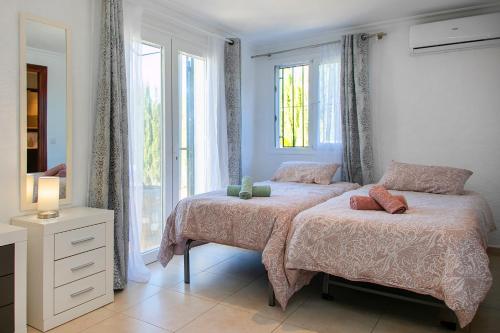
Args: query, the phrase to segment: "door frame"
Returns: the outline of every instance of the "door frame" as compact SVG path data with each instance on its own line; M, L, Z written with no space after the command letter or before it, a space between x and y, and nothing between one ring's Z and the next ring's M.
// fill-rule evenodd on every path
M171 37L154 30L142 28L142 41L148 43L162 47L162 82L163 86L162 97L162 136L161 140L162 146L162 151L161 155L162 165L161 175L162 183L162 224L161 231L163 232L164 228L164 224L173 207L172 202L172 160L168 157L172 156L172 142L171 138L172 128L172 118L171 87L172 83L171 66L171 46L172 41ZM145 264L149 264L158 260L157 259L159 247L142 253L142 257Z
M188 55L206 60L207 52L207 47L203 45L198 45L179 39L172 39L172 110L172 160L173 164L172 173L172 201L174 205L179 201L180 181L179 155L180 145L180 100L179 77L179 56L182 54Z
M48 67L43 65L29 64L28 62L26 72L33 72L37 73L38 85L38 90L37 88L38 96L38 140L37 144L38 146L37 153L37 170L34 172L45 172L47 169L47 93ZM31 90L28 87L27 90Z
M162 221L165 221L177 203L179 196L179 179L175 176L179 174L178 156L179 146L179 126L173 126L179 123L179 89L178 80L179 74L178 65L178 51L198 57L206 58L206 45L197 45L182 39L176 38L171 35L160 30L154 29L149 26L142 26L142 40L162 47L163 55L163 67L162 65L163 84L162 109L163 107L162 142ZM157 261L159 247L142 253L143 261L147 264ZM162 225L162 233L164 229L164 225Z

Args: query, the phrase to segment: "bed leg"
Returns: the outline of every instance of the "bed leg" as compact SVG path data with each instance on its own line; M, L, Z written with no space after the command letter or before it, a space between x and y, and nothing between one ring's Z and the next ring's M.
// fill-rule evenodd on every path
M274 292L273 287L270 281L268 279L268 305L272 307L276 306L275 305L275 296Z
M191 245L191 243L194 241L190 239L188 240L187 240L184 251L184 282L185 284L189 284L190 282L190 264L189 253Z
M333 296L330 295L329 290L329 276L327 273L323 273L322 288L322 298L326 300L333 300Z
M444 310L441 315L444 319L440 321L441 326L447 329L452 331L456 331L457 330L458 320L454 312L447 308L442 310Z

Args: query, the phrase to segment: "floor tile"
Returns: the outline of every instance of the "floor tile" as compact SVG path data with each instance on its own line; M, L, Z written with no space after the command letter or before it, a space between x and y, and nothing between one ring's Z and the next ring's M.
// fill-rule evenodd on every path
M265 333L272 332L279 324L279 322L257 315L252 314L248 312L229 307L222 305L218 305L178 331L180 333L196 333L200 332L207 333Z
M498 309L484 306L481 306L478 311L474 319L471 324L471 333L498 333L500 330L500 313Z
M489 291L483 303L484 305L498 309L500 312L500 284L494 284Z
M175 331L211 308L216 305L216 302L169 290L163 290L124 312L127 315L165 329Z
M447 320L451 321L456 319L454 315L451 311L440 308L393 299L388 298L383 306L384 312L373 332L376 333L387 333L406 332L410 333L439 332L451 332L446 328L440 325L441 320ZM457 325L457 332L469 332L469 327L462 329Z
M108 319L107 319L100 323L91 327L83 332L86 333L111 333L109 332L118 333L163 333L167 332L167 331L155 326L127 316L120 314L118 314Z
M173 287L180 283L180 282L184 280L184 270L183 266L178 265L169 263L165 268L160 263L156 262L147 266L151 269L151 276L149 284L164 288ZM192 277L199 272L195 270L190 272Z
M105 308L100 308L93 311L48 331L48 332L53 333L73 333L80 332L86 329L115 315L115 313ZM29 328L28 332L39 332L33 328Z
M299 306L297 310L286 319L285 323L308 329L314 331L324 333L339 333L343 332L356 333L370 333L380 316L379 310L360 306L353 306L349 304L332 301L325 301L319 297L309 299Z
M211 299L215 301L219 301L233 294L248 284L248 280L242 280L233 276L229 276L207 272L201 272L191 278L190 284L186 284L182 282L175 287L176 290L180 292Z
M114 302L106 306L107 309L117 312L121 312L136 304L162 290L160 287L151 284L143 283L137 283L129 281L126 287L123 291L115 291Z
M277 329L272 332L275 333L317 333L314 331L299 327L288 324L281 324Z
M195 248L190 251L190 270L195 273L203 271L208 269L229 259L235 256L234 255L222 254L218 254L210 253L210 251L205 252L205 251ZM183 266L183 260L182 262L182 268Z
M491 255L490 253L489 257L490 261L490 268L491 270L496 272L500 272L500 255Z
M169 261L168 265L176 265L183 266L183 255L174 255L170 261ZM148 265L148 267L155 264L156 263L151 263L153 264Z
M228 259L233 256L240 254L243 254L249 252L249 250L213 243L209 243L199 246L195 247L190 250L191 253L197 254L201 252L207 256L211 256L216 257L220 259Z
M230 306L272 319L281 321L283 320L296 310L299 305L302 304L309 295L307 291L300 291L292 297L285 311L283 311L279 305L272 307L268 306L268 282L267 277L261 277L234 294L223 300L223 304Z
M234 276L238 278L243 279L248 281L252 281L266 274L265 266L262 264L260 254L248 253L250 254L243 254L237 255L225 261L207 269L208 272Z

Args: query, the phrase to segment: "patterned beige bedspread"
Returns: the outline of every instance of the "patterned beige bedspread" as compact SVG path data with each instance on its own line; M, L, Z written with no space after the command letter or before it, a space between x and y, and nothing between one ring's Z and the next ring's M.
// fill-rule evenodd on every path
M286 252L287 273L291 284L303 284L302 279L310 273L300 270L324 272L351 280L370 282L433 296L444 301L456 314L462 327L471 322L480 303L485 297L492 283L492 278L488 267L489 261L486 251L487 243L487 233L495 229L492 214L486 201L477 193L467 191L465 195L445 195L409 192L391 191L392 193L405 195L410 207L406 214L394 215L378 211L357 211L349 209L349 198L353 195L367 195L369 186L332 199L301 213L293 220Z
M292 220L298 213L304 210L350 190L358 188L358 184L344 183L337 183L326 185L267 181L255 185L268 184L272 186L272 197L264 198L255 197L249 200L243 200L236 197L227 197L225 191L216 191L193 196L180 201L168 218L165 227L158 258L164 266L168 263L174 254L181 251L187 239L207 241L261 251L266 248L269 238L279 236L282 243L279 255L283 258L286 236ZM285 233L285 238L281 237L281 233ZM281 266L284 273L283 260Z

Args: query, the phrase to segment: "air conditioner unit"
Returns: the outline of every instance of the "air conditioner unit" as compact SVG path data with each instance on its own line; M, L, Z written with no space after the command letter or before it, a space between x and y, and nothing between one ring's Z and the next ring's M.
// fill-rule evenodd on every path
M487 14L423 24L414 25L410 27L410 39L409 37L410 51L413 54L417 54L433 52L440 52L467 48L500 45L500 13Z

